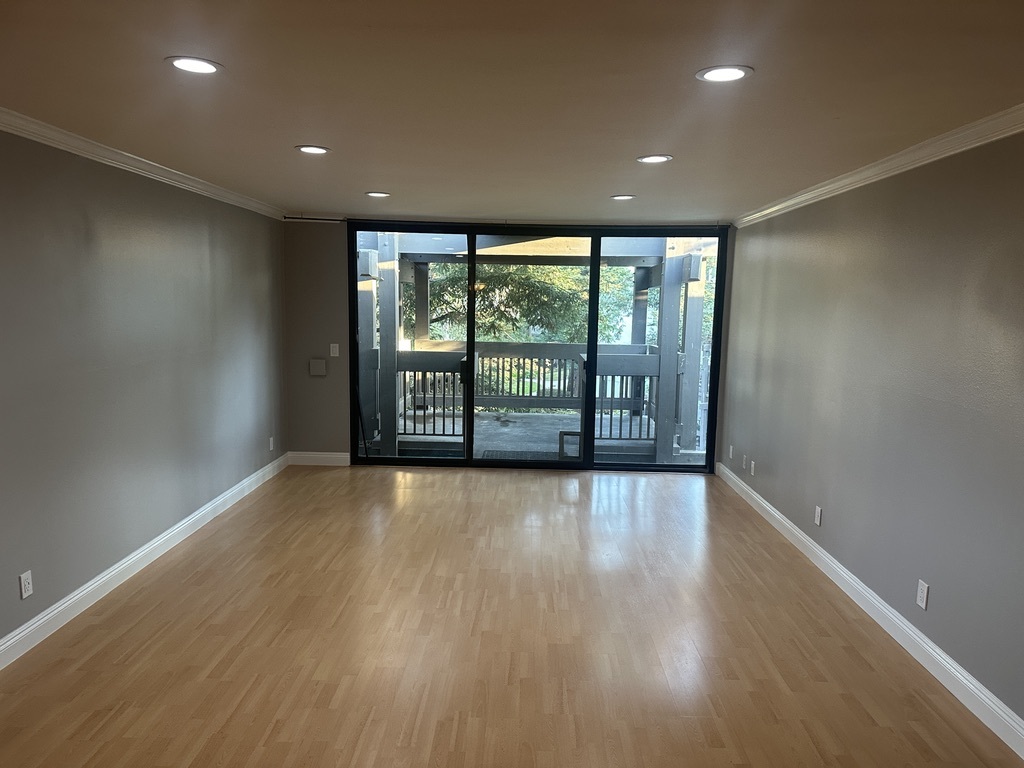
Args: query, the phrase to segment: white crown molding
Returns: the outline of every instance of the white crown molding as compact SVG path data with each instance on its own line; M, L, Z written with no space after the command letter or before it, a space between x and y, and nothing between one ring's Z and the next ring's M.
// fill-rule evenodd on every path
M0 130L13 134L93 160L169 184L214 199L276 219L282 219L285 213L276 207L220 187L202 180L85 138L0 106Z
M723 464L718 462L715 472L749 504L803 553L817 567L839 587L960 701L1016 753L1024 758L1024 721L951 657L793 523Z
M351 462L349 453L345 452L288 452L287 457L289 465L312 466L349 466Z
M1024 129L1024 103L921 143L864 167L802 191L793 196L773 203L739 217L735 222L736 227L744 227L912 169L1020 132Z
M131 577L233 505L289 465L287 457L282 456L254 473L96 577L25 624L0 640L0 670L34 647Z

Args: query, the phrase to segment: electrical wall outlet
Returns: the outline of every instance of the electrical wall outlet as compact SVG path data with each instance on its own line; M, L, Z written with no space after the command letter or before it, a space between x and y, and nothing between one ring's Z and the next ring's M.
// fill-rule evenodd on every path
M821 526L822 522L822 507L818 506L815 506L814 518L814 522L816 526Z
M274 438L272 435L269 439L269 450L272 451L274 450Z
M742 468L745 469L747 468L747 456L743 454L742 461Z
M927 610L928 597L930 586L921 580L919 580L918 584L916 602L918 606L924 610Z
M733 457L734 450L733 445L729 445L728 455L729 459L732 459Z
M750 475L754 477L755 471L755 463L752 459L750 462Z
M24 600L33 594L33 582L31 569L19 576L20 599Z
M338 357L340 354L340 348L338 343L330 343L330 357Z

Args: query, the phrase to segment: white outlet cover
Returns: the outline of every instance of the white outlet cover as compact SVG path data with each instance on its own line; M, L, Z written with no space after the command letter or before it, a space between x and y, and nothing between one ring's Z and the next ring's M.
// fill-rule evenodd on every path
M270 437L269 440L269 448L271 451L274 450L274 437Z
M32 572L29 570L19 576L19 581L20 595L21 599L25 599L33 594Z
M730 445L729 448L728 456L731 460L733 458L734 448L733 450L733 445Z
M917 605L924 610L927 610L928 598L930 586L922 580L919 580L916 601Z
M755 472L755 462L751 459L750 466L750 472L751 476L754 476Z
M814 524L821 527L822 510L821 506L816 506L814 516Z
M340 354L340 348L338 343L330 343L330 357L338 357Z

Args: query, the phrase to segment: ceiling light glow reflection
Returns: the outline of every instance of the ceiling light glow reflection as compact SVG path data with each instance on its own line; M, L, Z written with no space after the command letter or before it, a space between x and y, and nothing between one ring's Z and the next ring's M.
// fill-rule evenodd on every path
M220 66L214 62L198 58L179 56L168 58L173 66L181 70L192 73L201 74L211 74L217 72Z
M697 79L708 82L729 82L739 80L751 75L754 71L751 67L736 65L728 65L705 68L696 73Z

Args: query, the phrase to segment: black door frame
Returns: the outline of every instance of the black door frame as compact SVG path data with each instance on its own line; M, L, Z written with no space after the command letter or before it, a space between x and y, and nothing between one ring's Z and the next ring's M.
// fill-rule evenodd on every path
M664 471L686 473L713 473L715 462L720 361L726 280L730 250L731 227L718 225L634 226L511 225L466 223L348 219L347 223L350 387L350 462L356 465L494 467L579 470ZM474 290L477 258L476 245L477 235L591 237L588 314L587 361L585 372L580 461L521 461L473 458L474 385L465 383L464 458L361 456L359 450L363 442L359 388L359 353L356 335L358 325L357 286L357 233L361 231L466 235L468 248L467 359L473 361L475 352L476 299ZM596 378L593 374L597 359L601 244L604 237L715 237L719 241L712 336L705 460L704 465L692 465L595 463Z

